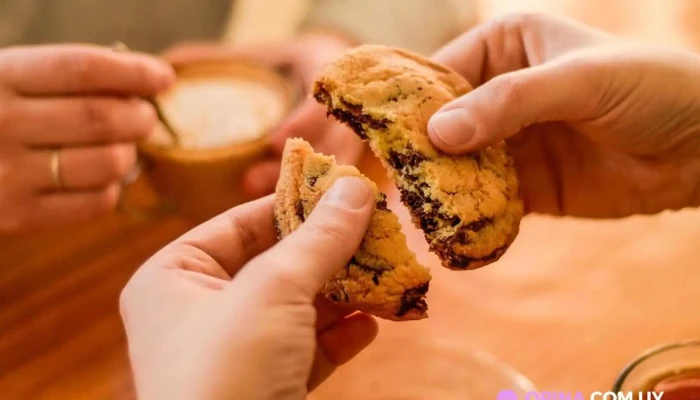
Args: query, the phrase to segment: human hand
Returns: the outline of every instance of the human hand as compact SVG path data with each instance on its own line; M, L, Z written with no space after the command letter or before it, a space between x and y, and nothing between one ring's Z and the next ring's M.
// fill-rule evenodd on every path
M297 230L277 243L273 219L273 197L269 196L235 208L199 226L163 249L139 269L124 289L120 302L139 399L276 399L304 399L307 393L331 374L336 366L348 361L371 342L377 334L377 323L371 316L338 307L317 294L328 279L345 265L357 249L367 228L373 207L372 194L363 182L355 178L340 178L324 196L305 223Z
M83 45L48 45L16 47L0 49L0 232L16 232L87 219L115 209L119 193L119 182L135 163L135 141L148 135L156 122L155 112L149 104L134 96L151 96L166 88L175 79L172 70L166 65L144 55L134 54L118 54L108 49Z
M472 151L494 142L506 139L517 166L526 209L533 212L601 218L645 214L700 205L700 57L694 54L641 46L569 21L542 15L514 15L487 23L468 32L439 51L434 58L464 75L476 89L439 110L429 122L428 131L432 142L445 152L456 154Z
M248 48L227 48L218 44L196 43L185 43L166 52L164 57L174 65L200 60L228 58L248 58L275 67L283 69L297 79L304 90L302 101L297 107L271 134L272 158L251 167L244 177L243 190L253 199L273 192L279 176L281 155L287 138L300 137L311 143L318 152L335 156L340 164L354 164L360 159L364 147L361 141L350 129L326 116L326 109L308 96L313 81L324 66L350 47L353 43L341 37L321 32L308 32L295 40L286 43Z

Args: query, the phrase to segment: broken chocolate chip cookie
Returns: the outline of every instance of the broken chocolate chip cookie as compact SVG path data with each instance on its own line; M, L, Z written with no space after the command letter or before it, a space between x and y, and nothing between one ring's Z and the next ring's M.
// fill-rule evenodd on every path
M336 164L334 157L315 153L311 145L301 139L288 139L284 147L280 177L276 189L275 212L275 222L280 238L287 236L303 223L324 194L338 178L348 176L358 177L366 181L374 190L376 203L367 232L358 250L343 270L327 282L322 292L325 297L334 302L345 304L381 318L398 321L423 319L427 317L427 304L425 298L431 278L429 271L417 262L415 254L409 250L397 216L387 208L386 198L370 180L362 175L355 167Z
M518 182L513 160L507 153L505 143L499 143L474 153L460 156L447 155L433 146L427 135L427 121L440 107L471 90L470 84L462 77L446 67L407 51L372 45L364 45L351 50L327 67L313 85L313 94L317 101L325 105L329 113L352 128L360 138L367 141L374 152L381 160L400 190L402 202L409 208L414 223L422 229L432 251L440 257L444 266L451 269L475 269L496 261L503 255L517 236L523 212L523 203L519 195Z

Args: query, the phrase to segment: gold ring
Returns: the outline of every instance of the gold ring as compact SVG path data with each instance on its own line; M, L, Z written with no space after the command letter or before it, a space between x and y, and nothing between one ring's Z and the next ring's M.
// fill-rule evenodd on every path
M59 189L63 187L61 176L60 161L59 154L60 154L58 149L52 151L50 161L50 171L54 185Z

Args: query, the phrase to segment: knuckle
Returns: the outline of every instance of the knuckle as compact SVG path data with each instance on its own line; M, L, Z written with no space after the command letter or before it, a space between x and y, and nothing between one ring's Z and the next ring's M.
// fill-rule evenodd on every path
M153 268L158 261L159 254L156 254L135 271L122 290L119 295L118 304L120 314L125 323L142 307L145 301L149 302L153 300L150 297L154 286L160 279L157 269Z
M10 96L4 95L0 92L0 138L4 136L11 129L12 121L11 123L13 110L12 109L13 105L13 101Z
M109 104L101 101L91 100L84 100L82 109L84 118L88 126L98 134L103 139L110 139L114 136L115 126L114 118L112 117L113 111Z
M134 82L143 82L143 84L149 86L147 87L153 86L153 80L151 72L145 64L138 62L133 62L130 69L130 74Z
M145 101L141 100L136 100L132 108L133 112L134 122L135 125L134 130L138 137L147 137L155 128L158 120L156 112L152 105Z
M501 17L497 19L499 25L505 28L523 29L530 27L537 24L542 21L542 18L544 18L544 14L536 12L511 12L505 14Z
M349 219L341 218L326 218L315 226L316 235L325 242L338 242L338 243L346 241L348 237L348 231L347 226Z
M90 52L82 52L74 55L71 59L70 63L68 64L69 72L78 83L89 84L94 78L95 72L102 60L97 54Z
M134 274L121 291L118 302L120 314L125 323L126 322L139 296L139 294L143 285L143 273L141 269Z
M132 145L115 145L107 147L102 157L102 167L105 178L111 181L120 179L128 172L132 165L133 155L135 151Z
M279 291L284 291L291 295L292 293L296 293L302 295L302 298L310 294L307 289L308 285L305 277L300 274L298 268L287 260L280 259L275 262L275 268L268 268L270 276L263 280L268 286L268 290Z
M231 213L226 214L231 228L231 232L237 233L234 236L237 243L235 243L236 247L241 249L245 254L245 259L252 257L252 250L251 246L257 239L256 235L254 231L255 228L249 224L247 224L243 221L241 216Z
M523 85L522 79L516 76L511 76L503 75L493 79L494 90L496 97L496 101L501 104L506 104L510 107L516 107L516 109L520 109L522 95Z
M118 305L120 314L123 320L126 322L129 313L130 307L130 303L132 296L132 291L133 281L136 277L133 277L129 280L120 293L118 301Z
M119 188L116 186L107 189L97 194L93 202L93 210L95 215L101 215L106 214L112 212L116 208L119 196Z

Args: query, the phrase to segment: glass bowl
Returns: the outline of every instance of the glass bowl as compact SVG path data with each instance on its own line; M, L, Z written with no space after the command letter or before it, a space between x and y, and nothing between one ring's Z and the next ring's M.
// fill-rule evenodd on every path
M653 391L654 386L668 395L671 389L679 395L683 392L683 398L700 398L700 340L686 340L679 342L666 344L647 350L625 367L616 380L612 390L616 392L644 392ZM693 395L688 397L688 391L694 391Z
M390 335L382 336L381 332L373 344L351 361L338 369L333 375L309 396L309 400L454 400L472 400L497 399L502 392L509 391L507 398L524 398L526 394L537 390L531 381L508 365L488 353L473 349L455 341L429 337L409 337Z

